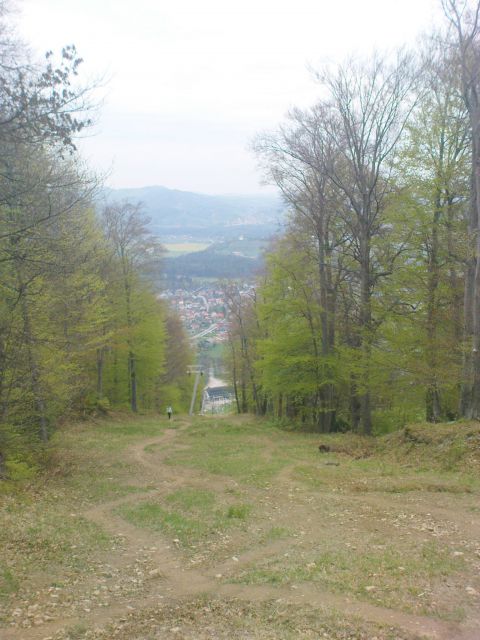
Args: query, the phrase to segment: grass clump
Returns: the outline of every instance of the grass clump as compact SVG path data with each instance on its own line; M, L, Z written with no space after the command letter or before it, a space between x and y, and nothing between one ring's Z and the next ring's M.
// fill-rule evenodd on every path
M118 509L118 513L128 521L139 527L161 532L178 539L185 547L190 548L222 531L246 522L251 510L251 506L246 504L237 504L225 506L218 502L214 492L192 488L184 488L169 494L161 503L146 501L133 506L123 506Z
M88 631L88 628L86 624L82 622L79 622L72 626L66 630L66 636L67 640L80 640L85 637Z
M121 507L118 511L125 519L136 526L154 531L165 533L179 539L186 546L190 546L201 539L210 532L209 528L206 523L186 516L174 511L167 510L158 504L145 502L133 507Z
M228 508L227 513L227 518L231 519L246 520L251 510L251 506L246 504L241 504L237 505L233 505Z
M189 488L185 488L176 491L166 497L166 502L169 504L176 505L179 507L189 511L200 511L210 510L215 504L215 495L212 491Z
M11 570L4 564L0 562L0 600L5 598L16 592L19 586L18 580L15 577Z
M274 526L267 530L262 537L261 540L262 543L274 542L275 541L287 538L287 537L291 536L291 531L283 527Z

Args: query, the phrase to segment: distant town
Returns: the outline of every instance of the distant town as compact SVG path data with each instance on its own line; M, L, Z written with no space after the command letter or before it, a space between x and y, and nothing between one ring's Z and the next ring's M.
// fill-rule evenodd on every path
M192 340L200 339L207 336L211 342L224 342L227 338L227 313L222 290L217 286L204 285L196 290L179 289L163 291L161 297L167 300L171 306L178 314Z
M211 343L221 343L227 340L229 318L223 291L219 284L215 283L204 283L196 289L186 289L182 288L168 289L162 292L159 297L168 301L170 305L178 314L192 340L199 340L207 337ZM248 295L254 287L249 281L238 285L240 290L240 295Z

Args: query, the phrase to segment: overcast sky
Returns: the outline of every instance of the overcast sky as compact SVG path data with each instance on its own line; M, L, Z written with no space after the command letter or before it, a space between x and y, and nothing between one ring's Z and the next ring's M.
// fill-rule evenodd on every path
M86 77L105 76L104 102L93 134L81 144L83 154L94 169L109 173L106 183L115 188L154 185L206 193L259 193L262 189L254 158L247 146L256 132L275 127L293 105L306 106L314 102L319 90L306 69L342 59L350 53L366 54L376 48L380 50L414 42L417 35L439 20L439 0L17 0L19 11L17 19L21 34L38 53L74 42L85 63L82 70Z

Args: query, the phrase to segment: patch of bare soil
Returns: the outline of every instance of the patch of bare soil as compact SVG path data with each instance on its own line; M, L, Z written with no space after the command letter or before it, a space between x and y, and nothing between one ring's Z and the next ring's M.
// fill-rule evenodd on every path
M176 446L176 438L190 423L176 421L177 428L165 431L161 437L145 440L131 448L128 455L137 472L130 482L147 481L152 491L140 495L130 495L89 509L82 514L113 536L116 543L86 576L65 589L39 584L35 600L24 606L14 605L9 627L0 630L1 640L86 640L235 639L269 639L324 638L335 640L417 640L424 637L439 640L480 640L480 586L477 580L480 566L480 526L471 495L448 496L411 493L389 495L372 492L339 492L333 487L320 491L311 491L292 477L293 466L283 470L269 488L241 487L246 500L256 505L262 514L246 529L217 534L203 548L187 552L177 540L130 524L114 512L117 507L154 497L158 499L181 487L198 487L221 493L239 490L233 479L164 464L165 455ZM456 556L466 556L468 568L457 581L442 576L428 584L428 593L418 597L418 606L386 606L384 593L375 601L375 574L368 597L339 589L329 590L318 583L302 582L251 584L242 579L253 567L267 567L279 559L291 558L309 568L322 540L333 540L338 550L354 555L386 544L394 538L404 551L413 540L434 544L438 540ZM462 622L442 619L456 604L464 610ZM280 539L270 539L267 534L272 527L283 530Z

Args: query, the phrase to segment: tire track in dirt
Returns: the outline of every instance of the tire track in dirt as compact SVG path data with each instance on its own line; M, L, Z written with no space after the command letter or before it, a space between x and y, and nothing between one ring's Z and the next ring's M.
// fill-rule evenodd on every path
M291 539L270 542L239 554L234 565L230 560L219 563L207 571L201 571L186 565L179 552L160 535L136 527L115 514L115 508L154 496L161 496L175 487L190 484L221 490L237 485L232 479L164 465L163 461L168 452L153 456L145 450L151 445L168 447L189 426L190 422L182 422L177 429L167 429L161 436L133 445L129 454L140 468L145 470L157 486L147 493L122 498L88 509L83 515L113 535L122 537L125 541L125 551L109 559L112 565L123 569L141 549L148 550L150 564L156 566L157 578L146 585L142 595L124 596L107 607L94 609L86 615L66 617L37 627L22 629L7 629L1 637L5 640L44 640L62 629L78 623L100 627L125 615L126 609L138 611L174 601L182 601L207 593L213 598L232 598L252 602L276 600L287 604L306 605L323 610L332 609L347 615L359 617L369 622L392 625L410 633L437 640L479 640L478 631L423 616L413 615L371 604L302 584L293 587L261 586L221 583L216 575L244 568L260 559L280 553L293 544ZM280 472L278 480L286 484L294 464Z

